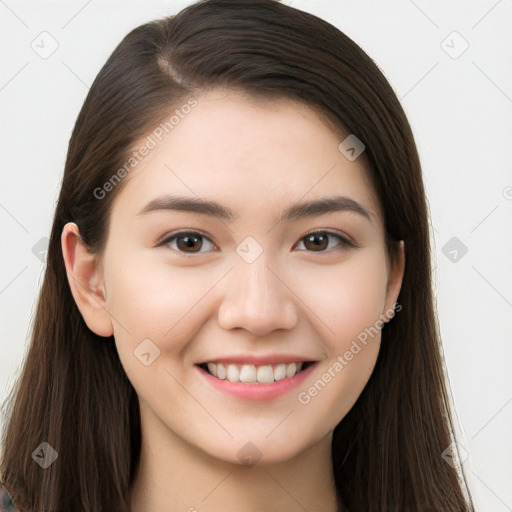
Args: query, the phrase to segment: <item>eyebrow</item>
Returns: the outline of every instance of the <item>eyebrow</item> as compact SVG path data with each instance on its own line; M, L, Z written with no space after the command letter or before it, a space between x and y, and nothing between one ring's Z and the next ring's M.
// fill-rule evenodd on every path
M239 218L231 209L214 201L196 197L165 195L156 198L149 202L136 216L143 215L151 212L165 210L190 212L212 216L225 221L231 222ZM331 213L349 211L357 213L364 217L371 222L375 215L374 213L369 211L356 201L346 196L334 196L295 204L291 206L281 214L279 221L289 221Z

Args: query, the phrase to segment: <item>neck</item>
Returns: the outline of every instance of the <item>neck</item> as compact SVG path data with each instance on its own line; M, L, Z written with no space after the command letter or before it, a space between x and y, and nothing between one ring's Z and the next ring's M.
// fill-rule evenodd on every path
M151 412L141 410L142 444L138 472L130 492L130 512L221 512L229 511L254 512L263 510L271 512L314 510L320 512L337 512L336 493L332 469L331 454L332 432L291 459L277 464L249 466L222 461L189 444L172 432Z

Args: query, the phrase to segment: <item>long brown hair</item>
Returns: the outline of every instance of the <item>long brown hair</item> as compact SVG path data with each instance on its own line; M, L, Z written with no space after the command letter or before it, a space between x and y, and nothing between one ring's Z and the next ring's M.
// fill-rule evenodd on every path
M342 134L354 133L364 144L366 169L382 207L390 257L394 254L397 239L405 241L406 267L399 299L402 310L383 328L381 348L372 376L354 406L333 431L332 462L339 502L355 512L432 511L466 512L474 510L465 478L441 456L454 439L433 299L428 214L419 158L410 126L396 96L380 70L356 43L330 24L310 14L272 0L206 0L190 5L176 15L147 23L131 31L116 48L95 79L80 112L70 140L63 180L50 236L45 273L30 334L30 346L20 375L7 399L9 420L3 433L0 473L20 505L30 511L107 512L128 508L128 495L139 460L141 437L138 398L120 362L113 338L101 338L87 328L71 294L61 250L61 233L66 222L75 222L88 249L99 255L104 251L112 204L130 176L126 176L99 201L97 193L127 161L134 147L187 98L213 87L225 87L259 97L294 98L313 107ZM58 459L45 470L33 461L33 452L44 442L57 452Z

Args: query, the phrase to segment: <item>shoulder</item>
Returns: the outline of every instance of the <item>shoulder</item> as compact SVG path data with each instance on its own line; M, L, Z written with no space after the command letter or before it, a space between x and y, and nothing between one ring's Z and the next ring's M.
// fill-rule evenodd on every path
M21 512L19 508L17 508L11 495L5 485L0 480L0 512Z

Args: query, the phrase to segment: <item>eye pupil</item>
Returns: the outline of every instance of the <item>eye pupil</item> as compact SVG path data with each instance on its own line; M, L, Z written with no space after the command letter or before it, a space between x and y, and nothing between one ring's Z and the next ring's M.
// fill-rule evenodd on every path
M193 248L194 244L196 244L200 238L200 237L195 236L181 235L182 236L177 236L177 246L178 246L180 250ZM184 244L180 244L180 240L184 240Z
M320 248L321 250L325 249L328 245L328 236L324 234L312 234L308 236L307 235L305 246L307 247L307 242L311 242L314 243L312 247L317 249ZM318 245L319 238L324 240L320 241L320 245ZM323 241L323 246L322 244Z

